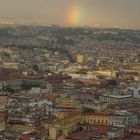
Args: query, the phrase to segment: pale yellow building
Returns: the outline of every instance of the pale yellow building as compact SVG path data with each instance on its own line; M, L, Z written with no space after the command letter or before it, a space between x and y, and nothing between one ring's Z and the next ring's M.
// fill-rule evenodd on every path
M58 103L59 106L70 107L76 107L78 105L78 101L74 99L61 99Z
M115 77L117 72L118 71L112 70L99 70L101 71L96 71L96 75L101 75L109 77Z
M77 54L76 58L76 62L82 64L86 62L86 56L83 54Z
M0 52L4 52L10 54L14 51L10 48L8 48L2 47L1 49L0 47Z
M109 115L105 114L101 114L87 113L82 113L82 122L85 123L93 125L103 125L107 126L109 123Z
M31 126L22 124L7 124L6 127L7 128L10 130L16 131L14 130L19 131L21 131L26 132L24 131L28 132L32 132L36 130L36 127L32 125Z
M11 60L14 61L18 60L19 58L19 53L12 53L10 56Z
M49 127L49 139L54 140L58 139L61 135L64 135L66 137L72 133L72 132L76 130L79 123L82 124L96 125L97 127L97 125L102 126L109 126L109 115L107 114L103 114L87 113L82 113L82 115L80 111L74 111L72 112L64 112L59 114L58 119L57 119L50 124ZM104 140L107 138L105 137L104 137Z
M19 67L19 63L9 62L3 62L3 63L2 67L5 68L9 68L16 69L16 71Z
M81 122L81 115L80 111L74 111L72 112L64 112L60 114L59 115L58 119L54 121L50 124L49 133L49 139L56 140L62 133L65 136L67 136L73 132L75 129L76 131L76 127L79 122Z

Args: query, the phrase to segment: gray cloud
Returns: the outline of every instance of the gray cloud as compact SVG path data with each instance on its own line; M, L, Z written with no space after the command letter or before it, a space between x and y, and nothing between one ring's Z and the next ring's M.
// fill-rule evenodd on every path
M59 24L65 24L66 14L67 16L67 10L70 4L76 5L77 9L81 9L81 21L78 25L86 25L93 26L98 25L108 27L113 26L133 28L139 28L140 30L140 15L139 17L140 9L140 0L0 0L0 19L9 20L7 21L29 20L38 22L39 21L45 21L46 23Z

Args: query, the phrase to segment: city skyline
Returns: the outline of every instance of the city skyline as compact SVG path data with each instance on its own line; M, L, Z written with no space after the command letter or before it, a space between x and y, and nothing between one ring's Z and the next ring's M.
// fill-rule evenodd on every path
M140 19L139 15L140 11L140 0L0 0L0 140L94 140L140 140Z
M103 27L108 27L123 28L136 29L140 29L140 20L139 16L140 10L139 8L140 2L139 0L116 0L62 0L27 0L29 1L25 0L24 1L20 0L13 0L9 2L9 0L0 0L0 23L12 24L17 23L27 23L46 24L50 25L51 24L55 24L67 26L82 26Z

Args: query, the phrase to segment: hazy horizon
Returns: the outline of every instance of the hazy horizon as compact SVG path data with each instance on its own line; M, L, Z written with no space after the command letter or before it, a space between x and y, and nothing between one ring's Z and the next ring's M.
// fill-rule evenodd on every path
M119 28L136 29L140 29L140 19L139 15L140 11L140 0L11 0L13 1L5 0L0 0L0 23L26 23L47 24L54 24L68 26L84 26L110 28Z

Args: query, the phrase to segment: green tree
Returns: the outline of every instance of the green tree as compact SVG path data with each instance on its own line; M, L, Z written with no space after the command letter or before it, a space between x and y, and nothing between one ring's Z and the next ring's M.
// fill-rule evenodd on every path
M32 67L34 71L39 71L39 69L38 65L34 64L36 65L32 65L34 66Z

